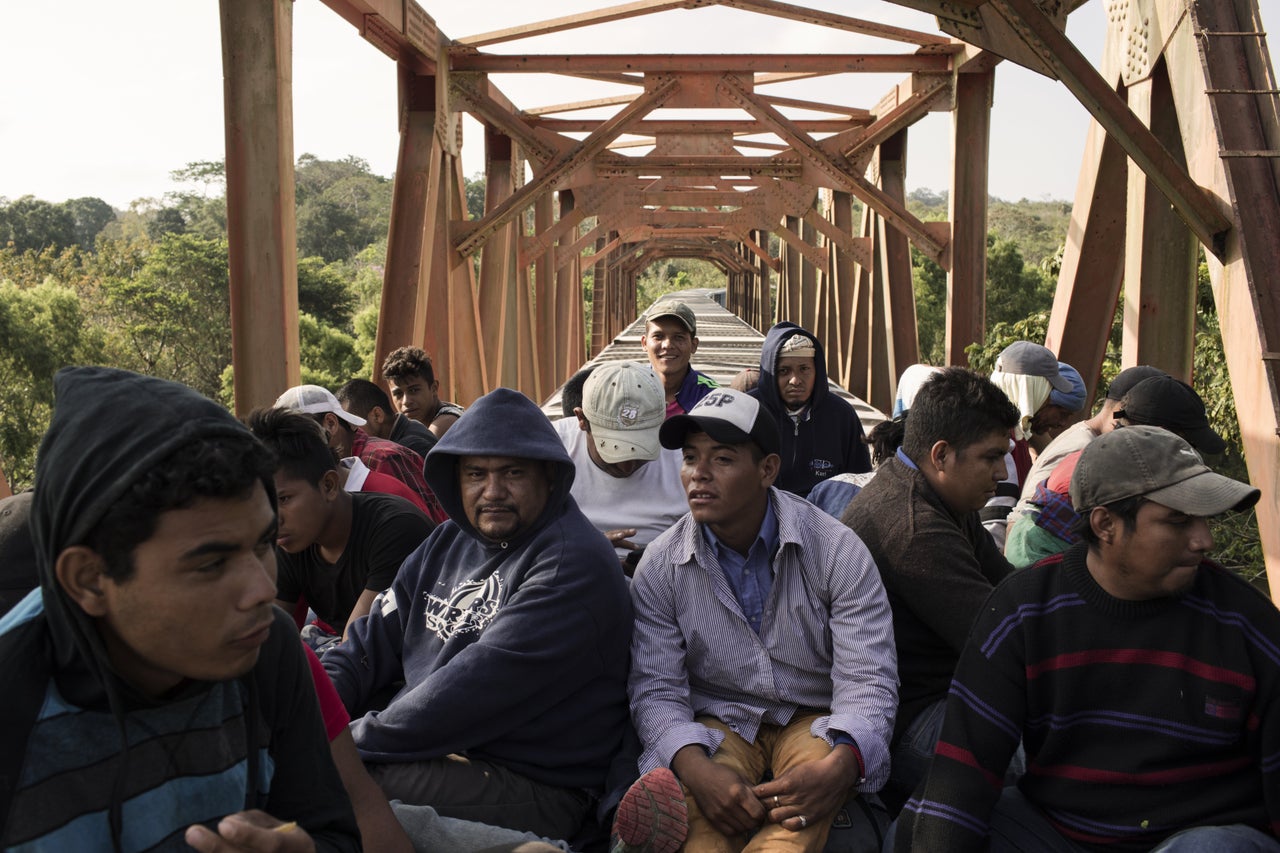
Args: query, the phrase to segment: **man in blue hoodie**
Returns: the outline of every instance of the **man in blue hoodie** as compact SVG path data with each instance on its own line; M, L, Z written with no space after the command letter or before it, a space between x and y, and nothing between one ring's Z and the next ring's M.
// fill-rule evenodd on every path
M346 643L326 656L325 666L353 718L352 734L370 772L391 799L434 807L439 813L566 839L576 833L603 787L610 761L620 746L628 714L626 688L632 616L628 593L611 545L584 517L569 492L575 469L550 423L535 404L514 390L498 389L474 403L427 456L425 476L450 517L404 562L391 588L375 599L370 615L352 626ZM375 696L400 681L404 682L384 710L369 710Z
M759 383L749 393L758 399L774 419L781 437L781 468L775 486L804 497L820 481L841 473L863 473L871 470L871 462L861 423L851 405L829 391L823 347L811 333L790 322L780 322L769 330L762 348Z

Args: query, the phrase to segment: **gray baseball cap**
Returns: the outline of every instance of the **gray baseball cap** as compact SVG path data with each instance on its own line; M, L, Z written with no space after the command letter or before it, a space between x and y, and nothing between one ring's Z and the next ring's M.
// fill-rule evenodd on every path
M1259 489L1212 471L1188 442L1165 429L1149 426L1130 426L1119 428L1092 441L1083 449L1070 483L1070 493L1074 507L1081 513L1125 499L1140 496L1191 516L1210 517L1232 510L1247 509L1260 499Z
M1074 389L1070 379L1061 374L1057 358L1053 352L1045 346L1026 341L1016 341L1004 349L996 359L995 370L1002 373L1041 377L1047 380L1053 389L1068 395Z

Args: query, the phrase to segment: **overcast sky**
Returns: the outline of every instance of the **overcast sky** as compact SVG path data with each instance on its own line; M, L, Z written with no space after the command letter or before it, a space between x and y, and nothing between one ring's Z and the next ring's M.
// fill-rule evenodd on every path
M224 147L220 35L217 0L132 0L127 4L89 0L25 3L0 1L0 162L0 196L12 199L28 194L51 201L95 195L122 209L137 198L158 197L175 187L168 174L191 161L222 159ZM365 158L377 174L393 174L397 147L395 65L319 0L297 0L294 15L294 154L310 153L325 159L354 155ZM991 153L990 192L1005 199L1072 199L1089 117L1061 84L1005 62L997 70ZM592 52L888 52L904 46L719 8L668 13L497 48L498 52L556 53L560 44L583 53L583 32L593 34ZM604 0L420 0L445 33L454 38L604 5ZM949 182L949 114L932 114L909 131L908 186L945 190ZM559 102L635 90L560 78L505 75L494 80L519 106ZM935 19L880 0L821 0L812 4L886 23L934 31ZM1071 17L1068 32L1087 57L1098 62L1104 29L1102 0L1091 0ZM856 86L853 102L870 108L901 75L835 77L827 85L842 99ZM464 167L470 175L483 169L483 143L476 124L465 130ZM1278 15L1275 0L1260 0L1267 18ZM769 41L758 40L763 25ZM787 96L783 86L768 91Z

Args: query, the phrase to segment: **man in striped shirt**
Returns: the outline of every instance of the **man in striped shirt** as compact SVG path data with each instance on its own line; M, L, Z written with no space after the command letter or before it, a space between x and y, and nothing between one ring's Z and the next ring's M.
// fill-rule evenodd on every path
M1084 541L1008 578L992 594L973 628L952 682L942 734L926 781L902 812L895 849L926 851L1030 850L1069 853L1081 851L1280 851L1280 613L1257 589L1204 557L1214 544L1205 518L1257 503L1259 490L1212 472L1186 441L1163 429L1133 425L1098 437L1083 450L1069 486ZM1003 772L1020 740L1025 746L1028 770L1015 787L1002 787Z
M896 707L896 666L889 606L871 555L853 532L804 500L772 487L780 466L777 425L752 396L717 388L686 414L667 419L659 433L663 446L683 451L682 479L691 512L651 543L636 573L632 590L636 616L629 687L633 717L645 749L639 765L652 789L652 774L679 777L688 811L687 851L735 849L821 851L834 815L853 793L875 793L889 775L888 742ZM878 803L854 808L854 818L874 841Z

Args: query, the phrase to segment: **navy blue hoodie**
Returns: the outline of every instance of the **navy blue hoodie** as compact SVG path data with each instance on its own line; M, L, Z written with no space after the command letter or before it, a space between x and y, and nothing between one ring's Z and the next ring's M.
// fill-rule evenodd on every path
M805 497L818 482L840 473L860 473L872 470L869 451L863 440L863 427L851 405L829 391L823 347L812 334L791 322L780 322L769 330L762 348L759 383L751 392L774 417L781 439L781 470L775 486ZM803 335L813 343L816 351L814 389L808 406L794 421L788 414L777 388L776 365L782 345L794 335Z
M633 617L629 596L612 547L584 516L569 493L575 470L551 424L537 406L516 391L498 388L472 405L428 454L426 478L450 517L403 564L392 586L374 601L369 617L356 621L347 641L324 657L325 666L350 712L360 713L377 690L403 677L405 686L384 710L355 719L351 730L362 757L371 762L392 763L425 760L457 752L492 761L545 784L600 791L628 719L626 688ZM531 528L504 542L487 539L470 524L463 509L457 468L460 456L507 456L551 462L554 472L550 498Z

